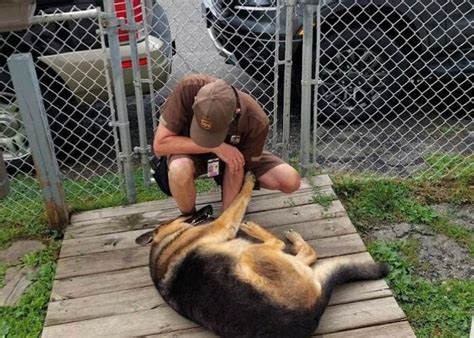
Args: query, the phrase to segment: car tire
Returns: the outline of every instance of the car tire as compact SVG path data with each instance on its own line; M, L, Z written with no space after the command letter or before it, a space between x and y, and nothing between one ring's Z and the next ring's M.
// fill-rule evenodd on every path
M77 160L80 148L83 153L89 148L88 135L92 133L96 134L98 131L84 125L84 113L79 110L71 92L52 70L39 67L38 76L42 98L57 159L64 163L70 160ZM3 149L5 163L9 174L14 176L18 173L26 173L34 171L32 156L19 108L16 102L16 93L9 93L0 93L0 130L8 139L4 138L0 140L0 145Z
M403 87L407 82L407 77L402 70L407 67L405 59L399 49L385 33L379 30L366 30L362 28L348 28L339 33L332 33L321 39L320 76L321 81L318 87L318 106L322 119L347 122L355 120L364 120L384 115L396 105L398 95Z
M33 167L31 154L29 146L29 142L26 136L15 94L8 92L0 92L0 147L3 153L3 157L6 166L7 172L13 175L18 171L28 172L32 170Z

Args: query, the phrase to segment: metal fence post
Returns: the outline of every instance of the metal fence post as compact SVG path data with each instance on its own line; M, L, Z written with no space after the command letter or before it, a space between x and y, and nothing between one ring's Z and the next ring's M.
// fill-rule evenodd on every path
M138 29L135 20L133 5L131 0L126 0L127 26L129 33L131 56L133 75L133 80L135 91L136 111L138 123L139 137L140 147L135 147L134 151L140 155L141 162L143 173L144 186L149 187L151 183L150 168L148 161L148 157L150 152L147 143L146 126L144 109L142 83L139 65L137 45L137 37L136 33ZM150 91L154 90L150 84Z
M321 5L318 0L316 11L316 21L315 25L316 33L316 40L315 53L316 51L315 60L315 72L314 81L315 85L314 89L313 118L313 148L312 155L313 153L312 162L313 166L316 167L317 163L317 156L318 124L318 93L320 81L319 77L320 67L320 56L321 48L320 50L321 40Z
M130 204L136 203L136 188L134 179L133 154L131 143L130 131L123 75L121 66L120 45L118 37L118 21L113 13L113 4L109 1L104 2L106 13L104 17L109 45L109 52L112 77L117 109L117 125L119 129L121 148L121 159L123 164L128 202Z
M283 146L282 151L282 156L285 161L288 161L289 153L288 145L289 147L290 124L291 102L291 91L292 69L293 61L292 63L293 45L293 16L296 3L296 0L286 0L286 21L285 44L285 62L284 85L284 93L283 128L283 138L282 142Z
M0 147L0 199L7 196L7 195L9 191L9 185L8 176L6 170L2 151Z
M315 1L308 0L304 0L303 3L304 8L303 15L303 25L302 68L302 78L301 83L302 87L301 106L301 153L300 153L302 173L305 175L309 169L310 161L310 146L311 114L311 86L313 82L311 80L312 67L313 33L314 12L313 3Z
M42 192L49 223L51 227L58 230L62 230L69 222L69 214L60 177L60 173L55 154L46 114L42 99L38 80L33 63L32 54L17 54L11 56L8 60L8 65L15 90L26 133L28 137L31 150L35 164L37 175Z

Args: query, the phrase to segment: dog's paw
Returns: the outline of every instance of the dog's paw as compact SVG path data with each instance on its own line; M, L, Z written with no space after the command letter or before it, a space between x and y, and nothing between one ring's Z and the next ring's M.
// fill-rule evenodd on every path
M248 182L249 182L249 181L254 183L256 182L256 178L253 172L251 171L247 171L246 175L245 176L245 181Z
M300 241L304 241L301 235L297 232L292 229L289 229L284 232L286 238L292 243L294 243Z
M248 233L252 231L255 227L253 222L242 222L240 226L240 229L246 233Z

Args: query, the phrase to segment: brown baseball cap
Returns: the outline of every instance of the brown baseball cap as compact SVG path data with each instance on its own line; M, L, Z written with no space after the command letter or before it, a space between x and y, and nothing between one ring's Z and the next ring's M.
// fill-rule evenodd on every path
M224 142L230 125L233 119L237 106L236 97L231 86L222 80L217 80L202 87L198 92L196 96L192 107L194 114L190 129L190 136L193 141L200 146L207 148L213 148L218 146Z

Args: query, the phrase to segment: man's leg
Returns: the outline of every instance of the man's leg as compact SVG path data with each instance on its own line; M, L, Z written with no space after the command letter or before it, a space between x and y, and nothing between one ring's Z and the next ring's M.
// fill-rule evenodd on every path
M281 191L285 193L291 193L299 189L301 182L301 178L298 172L292 167L288 164L282 163L273 167L257 178L258 182L259 182L261 187L273 190L277 190Z
M240 168L240 170L234 174L233 174L226 168L224 171L222 186L222 211L226 210L231 204L239 192L241 188L243 183L244 173L244 168Z
M168 168L168 172L169 184L172 195L176 202L182 214L190 214L195 210L196 190L194 182L194 178L195 168L193 160L188 155L171 155L169 159Z

